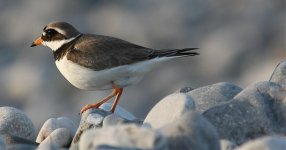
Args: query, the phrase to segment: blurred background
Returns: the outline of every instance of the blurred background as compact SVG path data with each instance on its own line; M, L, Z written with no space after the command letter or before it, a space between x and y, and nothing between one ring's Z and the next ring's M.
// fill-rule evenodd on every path
M78 121L80 117L77 112L86 104L93 103L107 95L111 91L84 91L77 89L67 82L57 69L50 49L42 46L32 48L28 47L42 32L43 27L51 21L65 21L70 23L83 33L92 33L113 36L147 47L156 49L198 47L201 55L194 57L182 58L167 62L148 74L142 82L126 88L119 104L139 118L144 118L149 110L162 98L182 87L189 86L195 88L224 81L233 83L243 88L256 82L268 80L277 64L286 57L286 11L285 0L215 0L179 0L175 1L167 0L146 0L142 1L124 0L105 1L91 0L82 1L58 0L8 0L0 0L0 106L11 106L23 110L33 121L37 129L49 118L53 117L66 116Z

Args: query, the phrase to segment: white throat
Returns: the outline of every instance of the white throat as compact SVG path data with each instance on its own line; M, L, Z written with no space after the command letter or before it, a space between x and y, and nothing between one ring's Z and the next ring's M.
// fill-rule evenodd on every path
M73 37L69 39L60 40L52 41L43 41L42 44L43 45L48 47L52 49L52 51L56 51L63 45L69 42L70 42L79 36L81 35L77 35L76 37Z

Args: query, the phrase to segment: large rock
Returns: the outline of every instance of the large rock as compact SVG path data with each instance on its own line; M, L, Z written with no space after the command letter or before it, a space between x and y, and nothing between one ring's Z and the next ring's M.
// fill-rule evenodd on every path
M165 138L158 132L145 128L141 128L137 126L132 124L127 124L129 125L124 125L116 126L105 128L99 128L86 131L82 136L79 143L79 149L81 150L98 149L103 149L109 147L113 147L113 149L144 149L162 150L167 149L167 142Z
M0 107L0 134L14 135L15 136L25 138L25 139L34 141L35 139L35 135L36 135L34 126L31 120L21 111L15 108L9 107Z
M202 87L195 89L187 93L189 95L194 99L196 106L196 111L201 113L210 108L214 106L219 105L230 100L242 90L241 88L233 84L228 83L224 82L220 82L222 83L217 83L215 84Z
M247 88L241 92L231 101L225 104L211 108L203 113L203 114L216 128L221 138L236 142L238 145L248 140L266 135L279 134L286 134L286 91L279 85L275 83L269 82L261 82Z
M282 86L285 90L286 88L286 60L282 61L282 62L278 64L273 73L270 79L270 81L275 82Z
M199 150L220 150L219 136L218 135L213 125L206 120L203 116L195 112L188 112L171 124L169 124L160 129L159 129L165 137L167 137L169 144L169 149L180 150L186 149Z
M111 112L100 109L90 109L86 111L81 115L81 119L80 124L72 141L72 144L76 144L79 140L83 132L87 130L95 128L102 127L102 125L103 121L106 116L111 114Z
M44 140L55 130L59 128L64 128L69 129L72 136L74 136L76 131L76 126L74 122L68 118L64 117L60 117L58 118L51 118L46 121L43 125L37 137L36 142L40 143Z
M250 141L249 141L238 148L235 150L285 150L286 148L286 137L275 136L273 137L264 137L260 138Z
M51 146L49 147L53 146L57 148L67 148L69 147L73 137L73 135L69 129L65 128L59 128L55 130L45 139L45 140L40 143L39 148L47 147Z
M168 96L163 99L152 108L145 119L143 124L146 126L150 126L153 128L159 128L164 126L175 121L179 118L185 113L195 109L195 104L191 96L186 95L188 94L180 93L175 93Z
M108 103L106 104L101 105L99 109L90 109L86 111L82 114L80 124L75 136L74 137L72 144L76 144L79 140L81 136L81 134L87 130L95 128L98 128L108 126L112 126L122 124L124 124L133 123L142 125L142 121L139 120L135 118L136 117L124 109L122 107L118 106L117 107L114 114L110 112L110 109L112 104Z

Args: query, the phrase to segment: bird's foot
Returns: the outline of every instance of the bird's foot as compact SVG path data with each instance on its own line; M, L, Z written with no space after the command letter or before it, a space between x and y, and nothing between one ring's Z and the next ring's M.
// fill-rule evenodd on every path
M98 103L94 103L96 104L92 104L86 105L81 109L80 114L81 115L87 110L93 108L100 108L98 107L102 104Z

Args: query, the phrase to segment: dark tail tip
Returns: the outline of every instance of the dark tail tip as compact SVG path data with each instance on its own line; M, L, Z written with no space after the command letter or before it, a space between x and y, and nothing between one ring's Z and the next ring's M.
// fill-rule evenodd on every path
M199 53L193 50L197 50L199 48L185 48L183 49L168 49L154 50L150 56L148 57L152 58L161 57L166 57L181 56L181 57L188 56L192 56L199 55Z
M199 55L199 53L193 50L195 50L200 49L198 48L185 48L183 49L178 49L176 54L174 55L179 56L192 56Z

